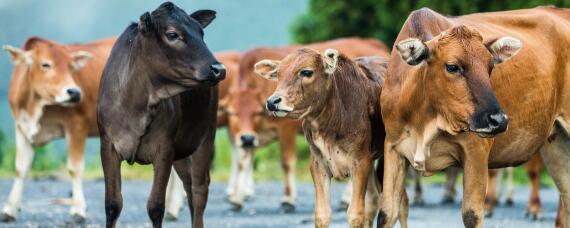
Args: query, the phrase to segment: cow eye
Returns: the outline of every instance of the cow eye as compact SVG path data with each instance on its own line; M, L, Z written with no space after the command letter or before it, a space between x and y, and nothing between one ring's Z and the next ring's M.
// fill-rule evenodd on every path
M308 78L312 77L313 73L313 71L311 70L302 70L299 72L300 76Z
M445 64L446 70L448 72L452 74L456 74L459 73L460 69L458 65L452 64Z
M47 70L51 68L51 65L48 63L42 63L41 66L42 69Z
M179 39L179 35L175 32L171 31L167 32L166 33L166 38L170 41L174 41L178 39Z

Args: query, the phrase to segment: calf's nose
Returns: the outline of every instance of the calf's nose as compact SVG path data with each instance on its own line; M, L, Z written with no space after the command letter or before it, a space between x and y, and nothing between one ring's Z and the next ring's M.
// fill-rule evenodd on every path
M70 98L69 101L72 102L79 102L81 99L81 91L77 88L68 88L66 91Z
M281 101L282 100L281 97L276 96L272 96L268 98L266 106L269 111L278 111L277 106Z
M242 135L241 134L240 139L242 142L242 146L245 147L254 147L255 137L256 136L247 134L248 135Z
M502 132L506 131L506 130L508 126L508 117L505 113L501 112L497 112L497 113L490 114L487 116L489 127L491 130L493 134L501 133Z
M211 71L214 76L215 80L218 81L225 79L226 74L226 70L224 65L220 63L215 63L217 64L212 64L210 67Z

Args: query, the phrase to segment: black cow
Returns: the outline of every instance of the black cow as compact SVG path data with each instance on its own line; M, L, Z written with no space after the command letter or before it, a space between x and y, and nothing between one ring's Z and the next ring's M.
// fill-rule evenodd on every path
M134 23L127 27L114 46L102 76L97 112L98 124L101 135L101 152L105 182L105 205L107 227L114 227L122 209L120 165L124 159L129 163L154 164L154 178L150 195L147 204L148 213L154 227L160 227L163 219L165 202L165 192L172 165L183 181L189 203L194 227L203 227L203 214L207 200L209 180L209 168L213 153L217 105L217 82L225 78L225 68L214 57L203 41L203 30L215 17L215 12L210 10L199 10L190 15L170 2L165 2L151 13L143 13L138 24Z

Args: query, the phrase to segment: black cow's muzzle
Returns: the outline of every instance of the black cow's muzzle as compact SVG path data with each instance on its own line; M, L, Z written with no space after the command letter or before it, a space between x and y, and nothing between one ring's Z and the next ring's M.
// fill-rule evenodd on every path
M220 63L215 63L217 64L213 64L210 66L210 70L212 78L209 80L213 81L218 82L226 78L226 69L224 65Z
M486 114L482 119L485 124L481 124L481 127L470 126L471 131L476 133L482 137L493 137L498 134L505 132L508 128L509 117L502 111L492 113Z

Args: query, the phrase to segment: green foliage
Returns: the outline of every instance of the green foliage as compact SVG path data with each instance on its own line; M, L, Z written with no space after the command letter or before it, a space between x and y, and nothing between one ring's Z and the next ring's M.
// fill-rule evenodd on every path
M570 7L570 0L529 0L491 1L485 0L463 1L435 0L404 0L400 1L388 0L361 0L357 1L335 0L309 0L308 11L295 20L292 28L293 42L306 43L322 41L340 37L353 36L374 37L384 41L391 46L410 12L423 7L428 7L445 15L461 15L479 12L497 11L515 9L530 8L542 5L555 5L559 7Z

